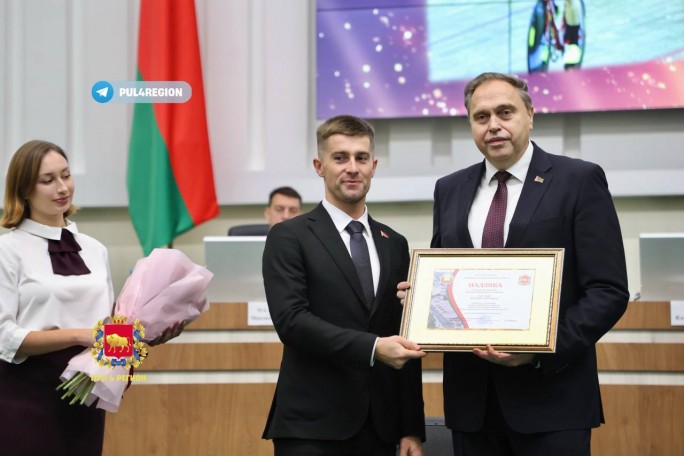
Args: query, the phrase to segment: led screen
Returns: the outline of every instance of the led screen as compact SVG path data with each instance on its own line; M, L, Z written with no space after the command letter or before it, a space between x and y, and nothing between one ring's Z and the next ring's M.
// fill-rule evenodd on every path
M527 80L537 112L566 112L684 108L684 1L680 0L511 0L507 1L385 0L317 0L317 116L321 119L344 113L371 118L390 118L464 115L463 90L468 80L484 71L513 73Z

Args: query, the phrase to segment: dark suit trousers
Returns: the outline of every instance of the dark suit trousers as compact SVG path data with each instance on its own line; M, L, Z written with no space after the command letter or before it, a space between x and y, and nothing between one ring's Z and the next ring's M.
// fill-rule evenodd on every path
M281 439L277 438L273 440L275 452L274 456L395 456L396 452L396 445L392 444L388 444L382 441L375 430L370 414L360 431L350 439L341 441L321 440L299 439Z
M454 451L454 456L550 456L590 456L590 449L591 429L583 429L527 434L515 432L506 422L502 414L494 386L490 380L488 387L487 403L485 417L485 421L481 430L473 433L452 431Z

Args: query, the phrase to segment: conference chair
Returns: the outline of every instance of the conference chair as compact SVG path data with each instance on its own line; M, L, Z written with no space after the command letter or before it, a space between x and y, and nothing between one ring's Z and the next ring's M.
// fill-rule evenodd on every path
M423 444L423 452L425 456L454 456L451 430L447 428L443 417L425 417L426 440Z
M247 225L239 225L229 228L228 232L228 236L267 236L269 229L269 224L249 224Z
M425 417L426 433L426 441L423 446L423 451L426 456L453 456L453 447L451 430L447 428L443 417Z

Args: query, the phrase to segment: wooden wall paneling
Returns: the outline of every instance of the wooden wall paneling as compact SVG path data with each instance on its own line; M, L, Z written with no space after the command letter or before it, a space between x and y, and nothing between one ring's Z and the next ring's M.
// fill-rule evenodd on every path
M238 330L242 329L257 330L273 330L273 325L265 326L250 326L247 324L248 320L248 303L211 303L210 308L193 322L188 325L186 329L190 331L197 330L216 330L223 329Z
M602 385L601 390L603 401L606 424L593 431L592 452L597 455L632 456L681 456L684 451L684 386L618 385Z
M684 372L684 345L680 344L652 343L599 343L596 347L598 367L600 371L643 371L666 372ZM423 368L431 370L442 370L443 353L433 352L423 359Z
M173 456L177 455L228 456L239 455L264 456L273 454L271 441L262 440L261 436L274 391L275 384L196 384L192 385L139 385L128 390L119 412L107 415L104 456L117 456L123 454L135 454Z
M247 454L256 456L272 454L271 443L260 439L275 385L271 384L222 384L218 385L138 385L127 392L120 411L107 417L106 447L105 456L131 452L131 442L135 442L135 454L160 455L179 455L192 454L215 455ZM592 446L594 454L605 456L678 456L684 453L684 413L684 387L629 385L601 385L607 424L594 431ZM424 384L425 411L427 416L443 416L441 384Z
M172 437L169 432L169 421L171 417L180 413L176 406L168 401L167 387L163 386L148 386L135 384L125 392L119 410L115 413L107 413L106 418L103 456L117 456L125 454L170 455L171 451Z
M625 329L674 330L684 330L684 326L676 327L671 326L670 313L670 302L663 301L661 302L637 302L630 302L627 310L623 316L613 328L618 330Z
M615 325L614 330L635 329L664 330L684 330L684 326L674 327L670 325L670 302L665 301L647 302L637 302L629 302L627 310L619 322ZM215 329L250 329L254 330L265 329L273 329L273 326L247 326L248 304L244 303L212 303L209 310L188 326L186 330Z
M184 344L174 343L161 345L150 348L148 356L139 368L140 372L149 371L224 370L230 371L249 370L279 370L282 354L282 343L257 342L255 343L202 343Z
M272 455L272 443L261 439L261 435L275 387L273 383L165 384L146 384L141 381L128 390L118 414L108 414L105 439L105 455L115 455L135 448L135 453L151 455L183 455L187 454L220 455L247 454L251 456ZM605 456L664 456L684 454L684 386L668 385L633 385L601 384L607 424L594 431L592 446L594 454ZM211 371L228 373L246 371L277 373L282 355L282 343L256 340L252 342L196 343L172 343L150 348L150 355L137 372L155 375L159 373ZM624 343L602 342L597 345L599 371L623 373L684 373L684 345L679 343ZM216 303L185 330L200 335L204 331L226 331L238 335L242 331L274 331L272 326L252 327L247 325L247 303ZM626 314L612 331L671 331L680 329L669 326L669 302L643 303L630 303ZM426 416L443 416L442 383L435 381L442 369L443 353L430 353L423 361L423 369L433 383L424 382L423 386Z
M423 383L424 410L425 416L438 417L444 416L442 383Z
M684 344L637 343L600 343L596 345L598 366L600 371L643 371L666 372L684 372Z
M270 342L256 342L252 343L229 344L225 343L168 344L150 348L148 357L140 367L140 371L191 370L260 370L264 369L275 370L279 369L282 353L282 344ZM684 372L684 344L652 343L599 343L596 348L599 371L643 371L666 372ZM427 370L442 370L443 353L429 353L423 361L423 368Z
M426 357L422 358L422 366L423 370L443 370L443 353L439 352L429 352Z

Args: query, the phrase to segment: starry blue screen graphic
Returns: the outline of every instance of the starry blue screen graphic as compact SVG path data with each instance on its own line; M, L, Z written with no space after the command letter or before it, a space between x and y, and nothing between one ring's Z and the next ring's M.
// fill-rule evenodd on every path
M317 0L317 116L321 119L345 113L371 118L388 118L466 115L463 105L463 90L467 81L481 72L492 71L516 74L527 80L538 113L671 108L684 107L684 1L665 2L653 0L583 0L586 44L581 67L570 71L564 69L562 60L551 62L545 72L528 72L528 40L533 12L546 4L546 0L393 0ZM555 0L562 9L564 0ZM562 30L562 17L556 21Z

